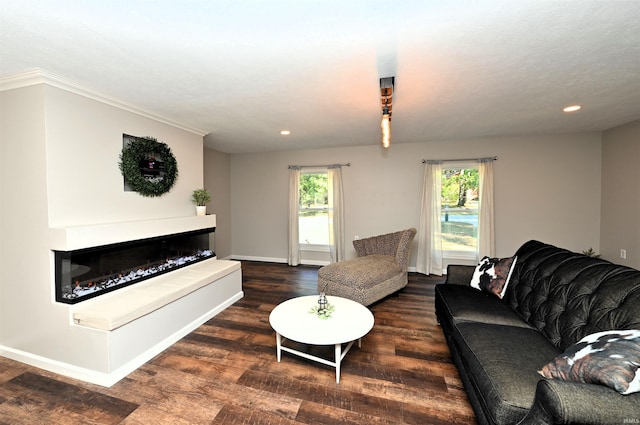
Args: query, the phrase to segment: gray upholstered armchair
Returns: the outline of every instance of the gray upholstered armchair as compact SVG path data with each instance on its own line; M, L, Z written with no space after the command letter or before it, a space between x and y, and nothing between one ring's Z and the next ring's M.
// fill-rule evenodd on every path
M407 273L410 245L416 234L415 227L401 231L352 241L358 257L351 259L330 264L319 269L318 274L318 292L324 291L327 295L335 295L353 300L367 306L399 290L407 285Z

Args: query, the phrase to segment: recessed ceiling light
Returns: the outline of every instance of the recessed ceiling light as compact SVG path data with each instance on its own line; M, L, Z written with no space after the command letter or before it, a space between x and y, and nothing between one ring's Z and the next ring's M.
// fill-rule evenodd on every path
M282 135L290 135L291 133L291 131L287 130L281 130L280 133Z
M583 107L580 105L571 105L566 107L562 110L565 112L574 112L579 110Z

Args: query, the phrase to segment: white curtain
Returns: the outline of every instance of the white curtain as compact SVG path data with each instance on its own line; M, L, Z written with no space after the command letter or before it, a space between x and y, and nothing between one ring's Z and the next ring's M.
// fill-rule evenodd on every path
M337 262L344 260L344 233L343 192L341 167L338 165L331 165L328 170L328 186L329 208L329 241L331 262Z
M291 166L289 174L289 227L288 225L289 235L288 264L292 266L297 266L300 262L299 233L299 222L298 218L299 212L299 194L300 168Z
M418 234L418 247L416 269L419 273L428 274L442 275L443 266L442 251L441 220L441 189L442 163L438 161L427 161L425 167L420 219Z
M478 232L478 236L477 253L478 259L486 256L495 257L495 238L494 209L493 166L494 158L483 158L479 160L479 192L480 196L479 205Z

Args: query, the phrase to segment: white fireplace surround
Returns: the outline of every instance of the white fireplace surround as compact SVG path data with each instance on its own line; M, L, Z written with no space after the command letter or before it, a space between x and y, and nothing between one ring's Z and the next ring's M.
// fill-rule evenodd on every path
M0 81L0 103L12 114L0 131L3 140L14 140L2 161L3 176L27 174L20 187L3 179L2 243L16 248L2 257L2 290L11 295L2 297L0 355L57 373L101 385L110 386L243 296L241 269L222 276L213 269L225 260L204 260L105 294L73 304L56 302L55 251L71 251L142 239L155 238L216 227L215 216L197 217L189 200L192 190L204 184L203 133L115 100L58 80L34 71L24 80L24 75L12 80L12 88ZM113 160L122 150L122 135L126 134L149 135L168 142L181 164L180 179L169 193L154 199L147 199L125 191ZM122 309L128 299L146 298L149 302L133 316L115 317L106 305L107 300ZM81 323L88 318L79 314L91 304L100 305L91 314L102 311L112 314L101 330ZM13 206L30 202L32 207L27 212ZM180 291L168 295L170 285L181 286ZM139 298L127 296L148 289ZM74 323L74 313L78 313L78 323Z
M64 360L43 357L26 351L0 346L0 352L3 356L70 377L100 385L110 387L199 326L243 297L241 267L238 261L218 260L214 257L103 295L72 305L53 302L60 314L55 325L60 336L56 343L67 347ZM50 246L52 250L68 251L211 228L216 226L216 215L208 215L54 228L50 228Z
M52 250L63 251L69 251L138 240L216 227L216 216L212 215L179 217L149 220L122 222L63 227L50 229L50 245Z

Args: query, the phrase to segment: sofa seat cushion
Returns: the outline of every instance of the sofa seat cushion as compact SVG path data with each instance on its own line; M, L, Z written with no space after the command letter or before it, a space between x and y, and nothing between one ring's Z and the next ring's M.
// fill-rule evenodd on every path
M491 294L473 289L469 286L445 284L435 285L436 297L436 307L438 310L438 314L443 315L440 322L453 323L461 321L472 321L486 323L506 325L528 328L534 328L521 318L503 301Z
M367 288L404 273L401 267L395 263L395 258L387 255L375 254L330 264L319 269L318 274L319 279L327 280L343 284L347 283L353 286Z
M461 322L455 326L452 336L452 341L457 347L465 367L465 372L474 392L479 399L485 414L495 424L516 424L525 417L533 404L537 382L541 379L538 373L539 368L560 352L536 330L522 327L470 322Z

